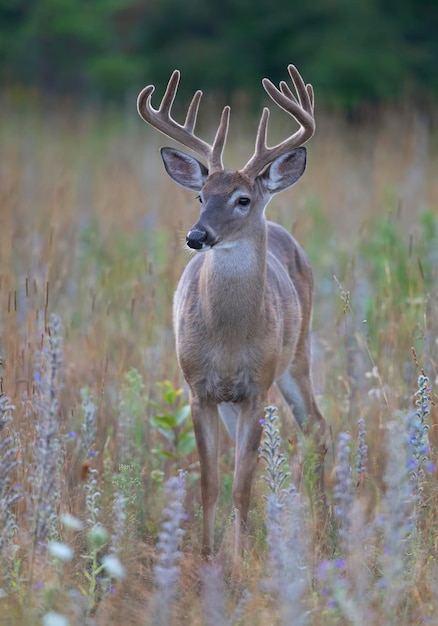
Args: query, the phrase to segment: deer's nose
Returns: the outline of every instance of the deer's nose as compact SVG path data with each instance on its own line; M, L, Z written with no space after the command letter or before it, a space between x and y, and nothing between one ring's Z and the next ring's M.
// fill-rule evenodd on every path
M207 232L203 230L193 229L189 231L186 237L186 242L189 247L193 249L202 249L203 245L207 240L208 236Z

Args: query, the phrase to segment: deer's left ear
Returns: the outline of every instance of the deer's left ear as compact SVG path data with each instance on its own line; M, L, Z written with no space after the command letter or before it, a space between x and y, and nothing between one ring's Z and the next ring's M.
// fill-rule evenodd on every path
M270 193L274 194L282 191L294 185L302 176L306 167L306 147L299 147L281 156L274 160L260 177L264 185Z

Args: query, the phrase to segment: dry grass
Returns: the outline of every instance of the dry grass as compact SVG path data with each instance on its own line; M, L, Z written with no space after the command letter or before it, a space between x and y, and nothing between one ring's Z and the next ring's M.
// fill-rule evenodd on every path
M136 367L144 383L144 395L157 399L157 381L170 380L176 388L183 383L175 361L171 323L172 292L188 258L183 249L184 234L195 219L198 206L190 193L176 187L165 175L157 151L163 141L131 113L78 112L68 103L45 110L27 110L4 101L0 125L0 327L1 389L18 409L10 426L20 451L16 478L24 485L32 453L32 425L23 407L23 397L32 398L34 354L42 348L51 312L58 314L64 327L64 359L60 397L61 434L79 430L82 417L80 388L88 388L97 406L96 467L101 478L103 520L108 515L118 463L119 396L127 371ZM328 456L328 498L336 481L334 449L340 430L357 435L357 419L366 418L369 450L368 478L360 501L369 520L377 511L385 489L382 480L387 454L382 438L389 420L412 406L418 371L424 367L432 383L438 382L438 252L426 259L420 215L427 209L438 208L437 140L422 117L403 111L383 111L377 120L351 126L330 115L322 115L317 135L310 143L308 173L295 189L274 199L267 213L292 231L310 254L315 274L315 378L321 402L333 435L333 449ZM136 424L137 463L142 464L141 484L143 503L136 519L131 519L122 557L128 573L113 595L101 603L94 617L97 624L148 624L147 604L153 592L153 570L157 557L156 539L163 502L161 485L147 473L159 469L167 477L177 466L150 452L160 439L146 421ZM28 503L24 499L15 506L19 568L17 588L4 602L8 624L29 624L48 607L60 609L67 589L83 583L83 569L80 560L63 573L61 602L47 600L54 573L42 562L32 578L45 587L44 596L26 586L28 561L26 532ZM200 582L198 496L195 453L190 453L179 462L190 473L186 506L188 513L180 591L173 622L206 623ZM275 605L259 585L266 575L263 486L257 486L252 517L255 539L243 585L252 591L241 624L271 624L279 619ZM417 560L421 573L410 591L410 608L396 618L399 623L421 624L438 604L432 588L437 548L430 532L430 551ZM83 462L80 446L67 442L60 509L84 517ZM227 155L232 166L241 163L252 151L251 134L236 116ZM225 449L222 464L224 480L218 535L229 523L231 452ZM351 623L344 617L334 618L315 591L309 624ZM391 248L391 235L379 235L378 218L395 226L399 238ZM239 590L227 579L225 593L229 614L239 598ZM406 283L400 287L400 275L391 255L401 252L406 268ZM295 429L287 420L282 429L287 455L293 455L287 440L294 438ZM426 524L437 529L437 503L429 503ZM432 407L430 438L436 452L437 410ZM375 624L385 623L379 608L369 606ZM280 117L273 133L283 133ZM336 550L336 539L328 538L330 550ZM381 242L380 254L370 244ZM410 348L415 346L418 368ZM71 615L72 623L86 623Z

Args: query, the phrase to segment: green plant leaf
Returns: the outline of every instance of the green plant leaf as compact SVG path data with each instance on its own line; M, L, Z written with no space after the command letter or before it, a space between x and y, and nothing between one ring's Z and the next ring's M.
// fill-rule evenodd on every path
M194 433L190 429L190 431L180 436L178 442L177 448L177 452L179 456L186 456L195 450L196 444Z
M152 416L150 421L152 425L159 429L163 429L167 431L174 429L177 425L176 417L172 414L167 414L163 415L158 415Z
M184 422L190 418L190 414L191 414L189 405L185 404L178 409L175 414L175 420L177 425L179 426Z

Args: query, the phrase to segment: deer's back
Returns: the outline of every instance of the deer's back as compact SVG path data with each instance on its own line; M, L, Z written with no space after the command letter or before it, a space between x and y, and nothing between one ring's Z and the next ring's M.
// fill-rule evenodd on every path
M311 266L307 255L294 237L284 228L280 225L274 222L268 222L268 252L274 256L286 270L294 285L297 292L301 307L303 319L308 321L311 312L313 281Z

